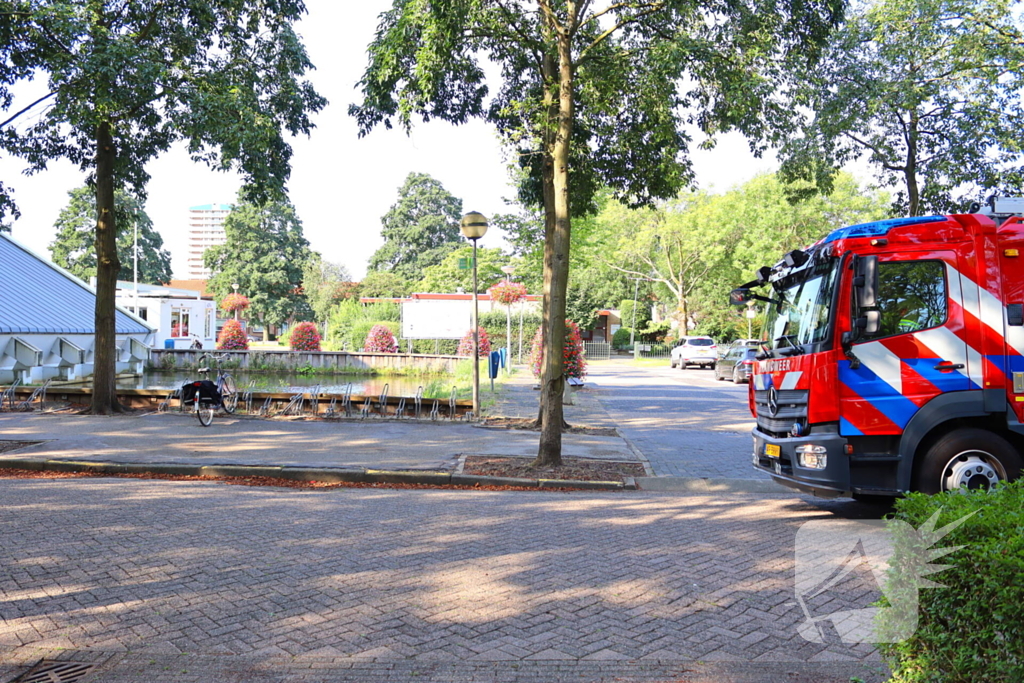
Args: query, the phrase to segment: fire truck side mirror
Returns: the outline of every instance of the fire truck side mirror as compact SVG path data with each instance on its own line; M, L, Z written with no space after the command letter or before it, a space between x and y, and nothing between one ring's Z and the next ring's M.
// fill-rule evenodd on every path
M738 288L731 291L729 297L730 305L737 306L743 305L752 300L750 294L750 290L747 288Z
M859 309L871 308L877 306L877 287L878 283L877 268L877 256L858 256L854 263L854 277L853 282L856 304Z
M881 313L878 311L864 311L862 316L855 321L856 326L859 331L858 337L868 337L876 335L880 329L881 319Z

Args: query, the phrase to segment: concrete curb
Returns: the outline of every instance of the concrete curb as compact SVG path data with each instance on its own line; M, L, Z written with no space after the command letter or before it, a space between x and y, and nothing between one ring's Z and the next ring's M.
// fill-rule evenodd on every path
M209 465L205 466L168 463L121 463L93 461L17 458L0 459L0 467L38 471L75 472L93 472L105 474L161 474L179 476L238 477L270 477L301 481L315 481L329 483L388 483L473 486L512 486L543 489L570 488L574 489L619 491L638 489L632 477L623 482L512 478L459 474L442 471L388 470L354 468L318 468L282 466Z

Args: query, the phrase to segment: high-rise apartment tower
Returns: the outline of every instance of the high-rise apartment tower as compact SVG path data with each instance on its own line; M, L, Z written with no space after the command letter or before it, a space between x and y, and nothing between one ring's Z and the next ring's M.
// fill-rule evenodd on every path
M206 204L189 208L189 227L187 273L187 279L208 279L212 273L204 266L203 255L206 249L212 246L220 245L226 243L226 234L224 228L224 221L232 207L227 204Z

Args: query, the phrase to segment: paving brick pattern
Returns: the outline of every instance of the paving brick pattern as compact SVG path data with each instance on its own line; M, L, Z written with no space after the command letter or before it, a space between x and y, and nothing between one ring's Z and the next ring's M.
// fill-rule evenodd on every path
M793 603L793 542L800 522L858 510L854 503L818 503L786 496L552 493L365 490L301 491L176 482L97 479L89 480L0 480L0 675L61 652L121 657L122 669L206 657L291 673L271 680L328 680L294 672L297 665L332 669L339 680L390 680L417 663L429 674L421 680L507 680L479 672L521 670L521 680L606 680L585 673L605 665L621 680L675 680L687 662L841 663L878 669L878 655L871 646L807 642L796 633L803 614ZM879 596L872 586L833 594L828 610L864 608Z

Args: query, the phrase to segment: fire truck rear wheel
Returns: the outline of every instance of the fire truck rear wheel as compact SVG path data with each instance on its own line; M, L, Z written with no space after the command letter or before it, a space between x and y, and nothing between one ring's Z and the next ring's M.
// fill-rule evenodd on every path
M928 493L956 490L962 487L970 489L988 489L998 482L1018 478L1021 470L1021 456L1009 442L993 432L972 428L964 428L952 431L939 438L928 450L917 469L917 490Z

